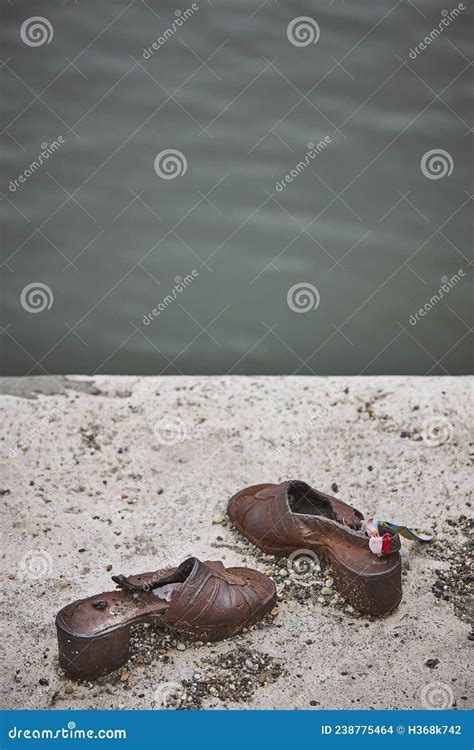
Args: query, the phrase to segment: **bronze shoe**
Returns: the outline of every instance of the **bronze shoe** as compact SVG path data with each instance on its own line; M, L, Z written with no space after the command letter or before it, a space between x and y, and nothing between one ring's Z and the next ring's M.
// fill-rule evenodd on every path
M351 506L334 497L313 489L303 481L288 481L280 484L262 484L249 487L235 494L228 503L228 513L236 528L255 545L268 554L289 556L293 552L306 550L331 558L334 582L337 589L352 606L361 613L380 616L388 613L398 606L402 596L401 579L400 538L396 532L390 532L388 554L379 557L369 549L369 537L361 529L362 514Z
M176 568L160 570L129 577L112 576L119 589L74 602L60 610L56 618L59 652L59 665L71 679L90 680L120 667L127 661L129 654L130 627L137 623L148 622L203 641L219 640L233 636L259 620L275 606L276 598L275 586L272 580L256 570L244 568L225 568L221 562L202 562L191 556Z

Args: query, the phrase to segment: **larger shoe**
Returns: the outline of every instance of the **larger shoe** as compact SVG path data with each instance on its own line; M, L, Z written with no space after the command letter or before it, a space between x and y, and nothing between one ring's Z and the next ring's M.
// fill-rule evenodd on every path
M127 661L129 654L130 628L136 623L147 622L205 641L220 640L234 635L259 620L275 606L276 598L275 586L272 580L260 572L245 568L225 568L221 562L202 562L191 556L177 567L129 577L112 576L119 589L74 602L60 610L56 618L60 666L71 679L90 680L120 667Z
M361 613L379 616L386 614L396 608L402 598L400 540L397 532L391 532L383 556L378 556L371 551L367 534L361 530L362 513L336 498L316 490L301 481L288 481L280 484L262 484L249 487L235 494L228 503L228 513L236 528L255 545L268 554L287 556L296 551L306 550L331 558L334 582L337 589L350 604Z

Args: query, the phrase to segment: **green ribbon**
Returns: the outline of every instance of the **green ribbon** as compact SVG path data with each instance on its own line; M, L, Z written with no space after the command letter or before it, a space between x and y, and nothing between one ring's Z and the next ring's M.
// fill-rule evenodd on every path
M434 534L416 531L408 527L376 518L375 517L374 523L378 528L383 527L397 533L407 539L420 542L428 542L433 540Z

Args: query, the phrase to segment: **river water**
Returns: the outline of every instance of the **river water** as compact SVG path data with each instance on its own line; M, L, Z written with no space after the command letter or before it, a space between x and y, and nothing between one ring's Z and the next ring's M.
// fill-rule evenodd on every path
M469 252L472 237L469 165L471 150L468 58L472 29L470 12L435 0L360 2L203 2L178 8L170 2L39 2L3 4L2 194L3 314L2 358L4 374L59 372L92 373L280 374L469 373ZM31 44L24 24L32 14L41 17L45 42ZM28 168L47 149L38 167Z

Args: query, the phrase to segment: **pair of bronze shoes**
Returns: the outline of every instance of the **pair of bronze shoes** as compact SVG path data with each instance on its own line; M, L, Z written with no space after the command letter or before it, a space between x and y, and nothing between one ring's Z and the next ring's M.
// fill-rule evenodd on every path
M74 602L60 610L56 618L60 666L70 678L84 680L94 679L123 665L129 657L130 627L138 623L148 622L206 642L232 637L262 618L276 605L276 590L272 579L255 570L246 568L225 568L221 562L202 562L193 556L176 567L129 577L113 576L117 590ZM357 611L366 614L380 616L392 611L401 600L401 580L400 541L397 532L391 532L385 556L379 557L370 550L368 537L361 529L362 514L342 501L313 489L300 480L279 484L261 484L244 489L232 497L228 505L228 514L238 530L264 552L276 555L308 552L330 557L335 587Z

